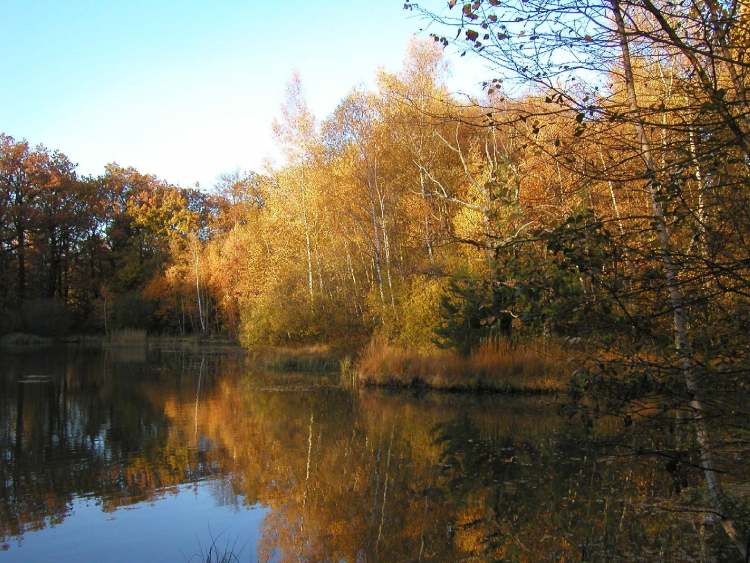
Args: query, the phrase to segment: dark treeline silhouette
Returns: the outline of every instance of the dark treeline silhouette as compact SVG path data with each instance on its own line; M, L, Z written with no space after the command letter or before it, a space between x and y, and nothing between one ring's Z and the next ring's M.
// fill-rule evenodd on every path
M149 283L167 267L171 256L189 246L191 241L209 237L213 217L228 200L194 189L179 188L135 170L110 164L99 177L79 176L75 166L65 154L2 135L0 139L0 326L0 332L21 331L47 336L62 336L71 331L100 333L123 327L170 333L207 332L206 323L215 321L210 294L202 296L202 317L198 317L195 295L171 308L149 297Z

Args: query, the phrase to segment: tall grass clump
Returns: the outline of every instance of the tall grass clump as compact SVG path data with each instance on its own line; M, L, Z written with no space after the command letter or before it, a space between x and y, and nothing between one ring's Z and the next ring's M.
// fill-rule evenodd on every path
M255 364L266 369L278 371L325 372L333 372L339 368L340 352L329 345L321 344L314 345L284 346L256 346L250 349L250 357Z
M491 338L485 340L466 356L450 350L419 351L393 344L382 338L374 338L362 354L356 370L361 384L381 386L426 387L449 390L487 390L513 392L550 392L561 391L567 388L569 376L568 357L559 344L550 341L534 340L515 343L503 338Z
M347 355L339 360L339 366L340 384L344 387L351 388L355 388L358 382L357 373L354 363L351 356Z
M239 563L242 549L238 549L237 541L223 545L219 545L219 538L212 535L210 545L206 548L199 543L199 552L193 555L189 560L191 562L195 561L198 563Z

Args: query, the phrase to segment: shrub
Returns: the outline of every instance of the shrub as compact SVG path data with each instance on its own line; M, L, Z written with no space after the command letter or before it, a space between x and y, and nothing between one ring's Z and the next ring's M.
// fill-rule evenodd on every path
M435 329L440 323L440 302L446 286L445 280L425 277L416 277L408 286L399 299L399 316L394 322L394 335L397 342L422 351L435 349Z
M240 309L240 340L244 347L253 347L267 345L283 345L307 343L357 339L364 331L360 318L351 314L351 304L344 300L321 295L316 291L314 304L311 308L306 286L299 286L291 276L277 282L276 286L243 304Z
M442 347L456 350L466 356L485 339L496 334L510 334L512 318L507 311L513 300L513 290L505 285L495 284L488 280L467 277L451 280L440 300L440 323L435 329L436 343Z

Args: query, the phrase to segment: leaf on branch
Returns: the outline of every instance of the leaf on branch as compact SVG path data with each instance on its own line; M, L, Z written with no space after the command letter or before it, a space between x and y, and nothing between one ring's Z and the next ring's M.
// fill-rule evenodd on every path
M478 38L478 32L474 30L466 30L466 38L470 41L476 41Z

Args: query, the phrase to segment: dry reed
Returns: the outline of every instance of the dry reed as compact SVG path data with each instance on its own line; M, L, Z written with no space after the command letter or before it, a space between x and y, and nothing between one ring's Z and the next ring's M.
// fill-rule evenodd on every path
M462 356L452 351L440 350L425 353L394 345L380 338L374 338L361 356L357 369L360 382L366 385L391 386L424 386L432 388L450 390L488 390L512 392L552 392L565 390L569 377L568 356L556 342L538 340L512 343L505 339L491 339L484 342L468 356Z
M339 368L340 352L329 345L321 344L303 345L294 347L274 346L259 346L251 348L250 356L255 364L267 369L281 371L298 371L319 372L334 371Z

